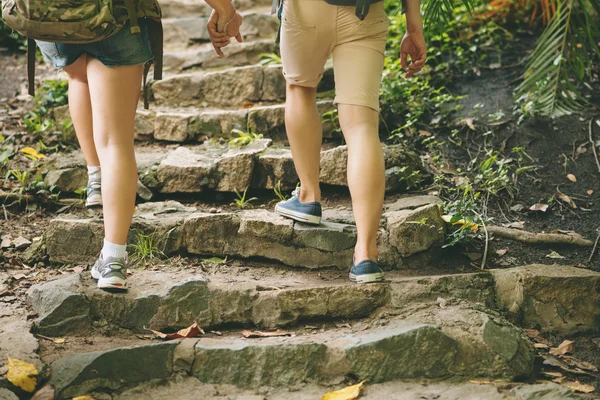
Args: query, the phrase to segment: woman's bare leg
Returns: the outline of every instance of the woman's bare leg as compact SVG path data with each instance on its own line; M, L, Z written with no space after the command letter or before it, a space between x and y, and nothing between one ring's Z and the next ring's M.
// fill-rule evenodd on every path
M115 245L125 245L134 212L137 183L137 169L134 150L134 120L141 87L143 66L106 67L96 59L88 58L87 73L93 116L94 141L102 169L102 193L104 214L105 240Z
M69 80L68 94L69 102L69 108L74 127L79 143L88 166L93 167L100 165L94 142L92 118L92 112L88 82L87 77L87 57L84 53L79 59L72 64L63 69L67 73Z

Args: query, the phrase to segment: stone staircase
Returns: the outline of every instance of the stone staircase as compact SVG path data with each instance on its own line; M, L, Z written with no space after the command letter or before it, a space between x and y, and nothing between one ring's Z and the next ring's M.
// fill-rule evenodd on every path
M176 383L184 379L215 385L233 385L244 390L293 390L287 398L301 398L304 385L321 385L323 394L328 386L366 379L372 384L406 385L398 380L436 379L458 394L464 387L454 384L472 379L530 380L536 378L535 348L520 327L561 334L597 329L600 310L600 274L569 267L532 266L480 273L436 272L446 227L441 217L438 198L431 196L390 197L386 202L378 240L387 281L379 285L356 286L346 280L356 236L351 210L326 206L323 225L314 228L275 216L270 205L246 210L219 210L219 202L201 208L174 199L197 200L208 194L250 190L265 194L265 190L294 188L298 182L285 135L284 112L285 83L280 66L258 64L260 53L273 51L277 24L269 14L269 0L238 0L243 11L245 42L226 48L227 58L217 58L206 41L205 22L210 9L200 0L161 0L165 16L165 79L152 85L154 100L149 111L140 109L136 120L137 158L141 183L140 195L146 202L138 204L131 234L132 243L140 233L153 237L156 245L167 255L179 258L177 266L167 264L145 271L133 270L127 294L113 294L97 290L88 272L72 273L32 287L26 294L33 318L32 332L45 337L64 337L68 345L62 350L46 340L41 342L39 365L50 365L50 379L59 400L92 393L101 399L141 384ZM52 220L44 236L44 250L53 264L88 264L99 254L103 237L102 220L99 213L75 211ZM410 180L428 175L417 155L399 145L385 145L387 191L395 193L405 188ZM67 193L86 186L86 169L80 153L50 157L42 169L46 181ZM322 150L321 178L324 185L345 188L347 150L331 122L324 122L325 143ZM148 344L148 329L171 332L196 322L208 333L200 338ZM332 111L333 74L329 66L320 89L320 112ZM227 145L232 129L260 133L264 137L240 148ZM246 339L239 334L242 329L285 329L290 336ZM58 119L65 118L65 108L56 112ZM517 393L503 398L526 399ZM204 258L223 257L214 264ZM268 395L242 398L272 399Z

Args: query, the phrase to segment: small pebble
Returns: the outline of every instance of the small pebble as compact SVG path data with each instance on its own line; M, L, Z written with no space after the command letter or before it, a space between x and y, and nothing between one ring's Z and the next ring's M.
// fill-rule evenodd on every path
M209 213L213 213L213 214L218 212L217 208L214 208L214 207L210 209L209 212Z
M17 250L21 250L26 248L30 246L31 245L31 241L21 236L20 236L13 241L13 244Z

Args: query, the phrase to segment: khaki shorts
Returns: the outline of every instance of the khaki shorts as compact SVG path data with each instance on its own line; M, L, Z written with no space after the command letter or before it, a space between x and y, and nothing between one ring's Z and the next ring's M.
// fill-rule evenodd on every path
M333 60L336 91L335 104L346 104L364 106L379 111L379 94L384 63L384 55L388 30L390 22L383 8L383 1L371 5L371 9L365 20L361 22L355 15L356 6L339 6L331 5L322 0L284 0L283 5L281 39L281 53L285 78L289 84L307 87L316 87L323 76L325 64L329 56L333 54Z

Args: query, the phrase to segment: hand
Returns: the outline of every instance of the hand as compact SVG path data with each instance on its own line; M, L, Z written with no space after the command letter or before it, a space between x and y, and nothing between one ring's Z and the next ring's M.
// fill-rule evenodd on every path
M240 28L243 22L243 18L236 10L235 13L232 15L223 16L223 18L219 17L217 25L219 33L228 22L230 23L226 26L226 33L228 37L235 37L240 44L243 40L240 32Z
M216 53L220 56L224 56L224 54L220 48L226 47L230 42L226 32L218 32L218 21L219 17L217 13L213 10L208 21L207 26L209 36Z
M407 32L402 40L400 49L401 63L401 68L408 70L404 78L409 78L422 69L426 61L426 46L422 30L413 32ZM407 69L407 56L410 55L410 59L411 61Z

